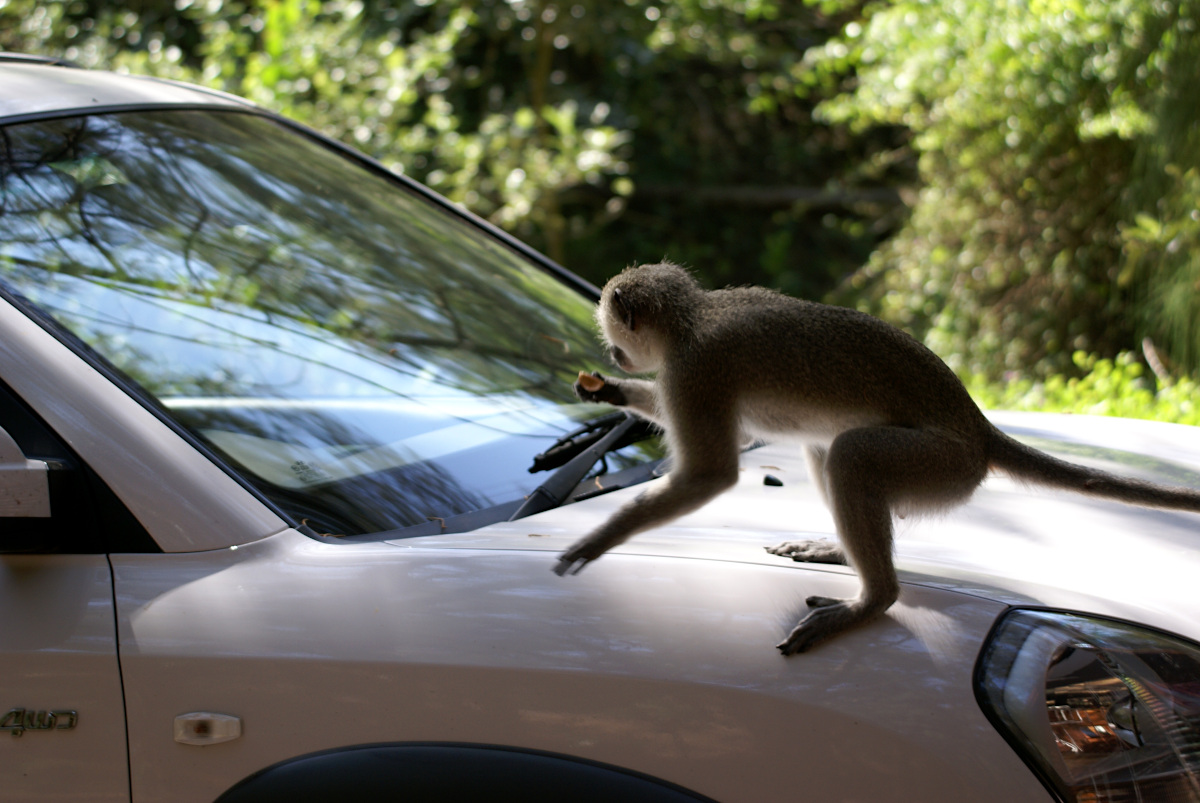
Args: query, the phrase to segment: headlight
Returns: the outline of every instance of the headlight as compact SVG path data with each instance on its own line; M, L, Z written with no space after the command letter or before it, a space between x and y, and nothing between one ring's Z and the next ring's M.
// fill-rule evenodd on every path
M1046 611L1016 609L1000 621L982 655L976 673L976 695L989 718L1058 795L1071 803L1115 803L1160 801L1164 803L1200 803L1200 646L1182 639L1125 623L1089 616Z

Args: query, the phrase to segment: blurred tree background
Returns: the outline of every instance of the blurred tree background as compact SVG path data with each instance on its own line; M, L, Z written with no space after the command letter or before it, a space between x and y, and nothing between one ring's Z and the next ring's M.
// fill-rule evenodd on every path
M494 222L597 284L631 262L670 258L693 266L712 284L761 283L820 299L866 259L874 245L904 219L896 187L915 179L912 159L873 160L873 154L902 146L905 136L899 127L881 126L859 135L811 119L816 101L804 83L804 53L833 36L854 13L770 0L682 0L665 4L637 0L465 0L461 2L350 0L78 0L62 3L9 0L0 7L1 47L68 57L82 64L185 79L242 95L353 145Z
M1006 370L1033 371L1037 376L1076 370L1079 351L1110 357L1145 342L1149 364L1163 376L1200 367L1200 31L1200 2L1193 0L901 0L872 6L837 39L808 54L814 64L823 65L826 85L847 89L818 108L821 119L863 130L882 124L902 126L911 133L920 176L909 221L851 279L841 296L916 332L963 373L997 376Z
M1200 354L1200 0L559 0L377 1L373 0L100 0L0 0L0 49L64 56L81 64L183 79L236 93L320 129L431 186L597 283L631 262L669 258L692 266L710 286L755 283L870 310L923 338L964 375L986 383L1019 373L1033 381L1086 377L1099 365L1141 391L1171 386L1189 411Z

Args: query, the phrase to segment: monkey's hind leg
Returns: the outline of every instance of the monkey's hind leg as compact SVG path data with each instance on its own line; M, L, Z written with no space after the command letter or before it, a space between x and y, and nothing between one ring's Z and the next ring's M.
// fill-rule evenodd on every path
M828 476L826 470L826 463L829 451L826 447L814 445L808 445L803 449L810 480L817 489L825 505L830 507L830 495L828 485Z
M847 560L841 546L835 542L819 539L788 540L771 547L764 547L769 553L802 562L845 565ZM809 445L805 447L805 454L810 480L817 489L826 506L831 506L825 466L829 450L820 446Z
M854 601L815 596L806 601L812 610L777 647L787 656L802 651L882 613L895 602L899 594L899 584L892 560L892 507L898 504L928 508L946 507L968 498L986 474L986 459L978 445L956 435L938 430L894 427L875 427L846 431L833 441L824 468L830 504L845 556L862 580L862 594Z

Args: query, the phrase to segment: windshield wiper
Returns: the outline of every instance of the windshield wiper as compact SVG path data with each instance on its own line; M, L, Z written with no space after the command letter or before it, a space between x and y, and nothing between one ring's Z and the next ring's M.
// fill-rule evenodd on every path
M345 544L363 542L388 541L470 531L500 521L513 521L562 505L597 462L607 454L658 433L657 426L625 412L619 411L586 421L582 426L560 439L548 450L536 458L531 472L559 468L524 500L514 500L489 507L443 517L429 516L426 521L384 532L357 535L333 536L318 533L303 523L297 529L309 536L323 542ZM642 482L662 473L661 459L617 471L608 486L579 494L572 498L580 500Z
M565 464L594 444L627 418L628 414L622 411L616 411L585 421L580 427L557 439L553 445L545 451L535 456L528 472L535 473L556 468ZM605 451L611 452L640 441L658 432L657 427L644 419L637 419L637 425L629 428L622 439Z
M539 512L560 506L585 477L594 465L608 453L645 438L654 431L653 425L628 413L618 412L588 421L584 426L562 438L546 452L538 455L530 473L561 465L547 480L531 493L508 520L514 521Z

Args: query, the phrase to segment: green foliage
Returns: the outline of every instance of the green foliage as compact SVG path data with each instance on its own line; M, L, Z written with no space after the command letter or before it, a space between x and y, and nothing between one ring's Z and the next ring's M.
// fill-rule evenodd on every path
M1070 357L1079 350L1111 361L1149 335L1177 373L1200 371L1200 80L1200 0L686 0L562 1L176 0L168 5L141 0L0 0L0 48L64 55L84 64L190 80L234 92L313 126L430 185L598 283L631 261L670 257L696 268L710 286L761 282L806 297L826 297L879 314L922 338L965 376L1076 376L1086 369Z
M902 0L874 5L838 39L809 54L829 79L853 69L852 92L835 97L819 109L826 119L864 129L874 125L902 125L913 132L922 185L909 222L847 285L843 296L911 329L963 371L997 376L1007 370L1032 370L1043 375L1075 369L1068 356L1078 349L1111 357L1149 333L1175 361L1195 370L1200 364L1200 307L1196 290L1200 147L1200 91L1195 80L1200 3L1195 0L954 0L944 3Z
M1005 381L995 381L982 374L975 374L967 379L968 389L979 404L984 408L1103 415L1156 420L1200 426L1200 384L1189 378L1155 388L1154 378L1146 376L1142 365L1134 353L1122 352L1114 359L1104 359L1077 351L1073 356L1073 364L1083 375L1069 377L1058 374L1036 381L1027 377L1010 377Z
M633 261L670 257L691 264L715 284L757 282L820 297L863 260L892 219L873 224L896 203L844 193L845 186L877 185L896 164L858 172L850 168L893 135L886 133L850 140L841 129L815 123L802 79L804 50L837 31L837 20L803 6L770 0L681 0L674 2L579 0L479 0L461 3L288 0L179 0L162 8L145 0L49 2L0 0L0 47L64 55L85 64L195 81L248 97L365 151L470 208L597 282Z

